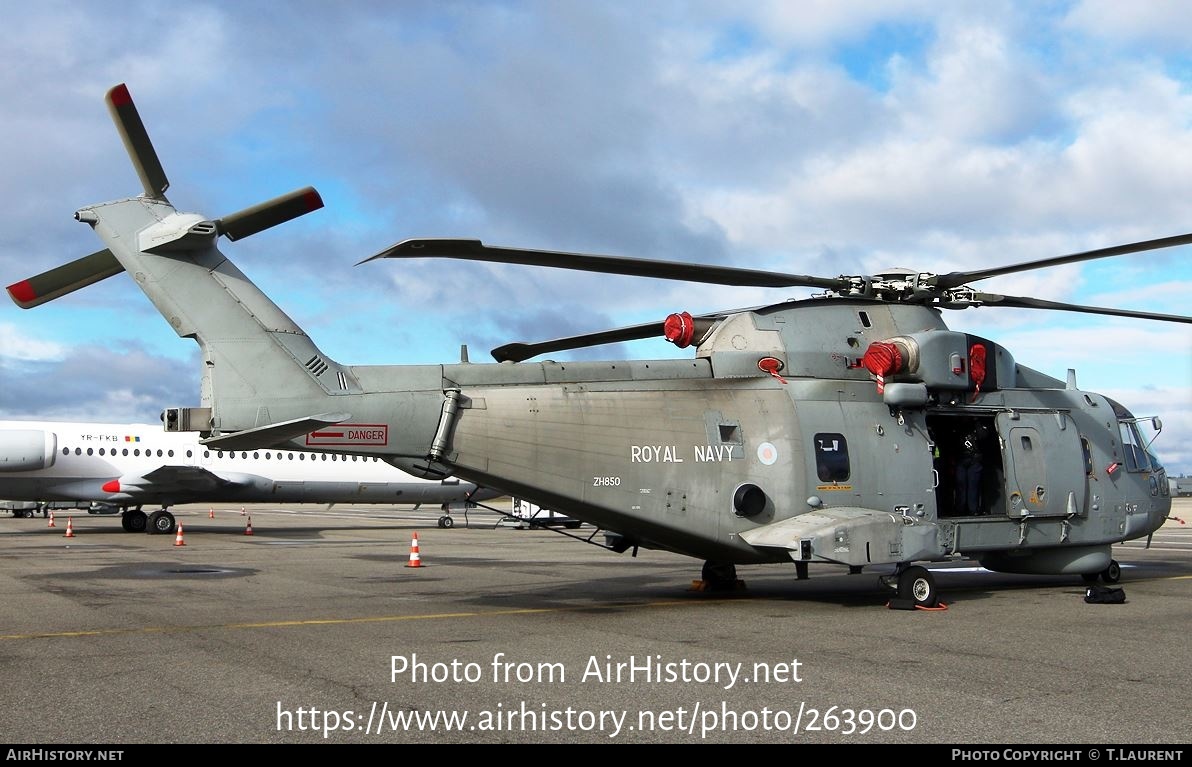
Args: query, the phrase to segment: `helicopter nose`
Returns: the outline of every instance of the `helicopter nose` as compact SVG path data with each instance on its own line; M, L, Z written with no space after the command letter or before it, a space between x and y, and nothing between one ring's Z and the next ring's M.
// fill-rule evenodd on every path
M1144 534L1150 535L1157 531L1166 522L1167 516L1167 512L1162 504L1152 504L1146 514L1146 529Z

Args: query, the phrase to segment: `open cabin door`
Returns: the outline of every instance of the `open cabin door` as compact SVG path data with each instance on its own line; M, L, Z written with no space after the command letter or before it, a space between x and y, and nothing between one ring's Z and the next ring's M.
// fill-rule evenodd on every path
M1011 411L998 414L996 420L998 432L1001 438L1005 473L1007 515L1012 518L1083 516L1086 512L1087 481L1080 437L1074 423L1067 413L1056 411L1034 412Z

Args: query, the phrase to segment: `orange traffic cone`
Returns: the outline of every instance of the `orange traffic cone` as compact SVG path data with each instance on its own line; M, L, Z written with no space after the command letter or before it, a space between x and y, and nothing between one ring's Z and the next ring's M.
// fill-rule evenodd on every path
M175 541L174 546L178 547L186 545L184 541L183 526L180 522L177 526L176 540Z
M48 523L47 527L51 528L56 527L53 510L50 510L48 517Z
M422 567L419 548L418 532L414 532L412 538L410 550L409 560L406 567Z
M65 537L70 538L75 536L73 529L72 521L72 517L68 516L68 522L65 533Z
M215 516L213 510L213 508L209 508L209 518L214 520Z
M251 523L251 515L247 519L247 523L246 528L244 534L250 536L254 534Z

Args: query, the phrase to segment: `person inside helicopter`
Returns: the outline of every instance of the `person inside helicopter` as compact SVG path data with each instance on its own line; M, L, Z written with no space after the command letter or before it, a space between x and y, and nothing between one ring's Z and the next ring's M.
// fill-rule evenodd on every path
M984 449L989 436L989 427L980 420L973 420L961 433L959 441L955 467L954 502L955 513L966 516L974 516L989 513L985 507L982 491Z

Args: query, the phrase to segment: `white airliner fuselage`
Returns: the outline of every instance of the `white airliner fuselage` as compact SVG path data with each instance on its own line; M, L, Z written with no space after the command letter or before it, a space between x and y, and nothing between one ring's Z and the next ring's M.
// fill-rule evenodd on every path
M453 479L419 479L374 457L280 450L227 451L209 449L199 444L193 434L165 432L160 425L29 421L0 421L0 498L35 501L84 501L105 503L121 508L126 531L173 532L174 520L167 507L181 503L232 502L414 504L449 504L492 499L501 493ZM139 509L147 503L162 507L148 516Z

